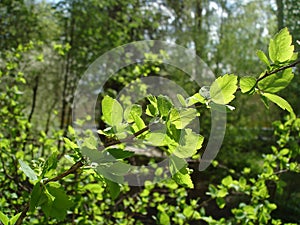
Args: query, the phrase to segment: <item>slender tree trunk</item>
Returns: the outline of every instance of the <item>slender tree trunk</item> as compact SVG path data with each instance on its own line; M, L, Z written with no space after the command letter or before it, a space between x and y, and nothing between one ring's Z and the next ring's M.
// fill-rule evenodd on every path
M203 52L202 45L203 42L202 37L203 37L202 32L202 15L203 9L202 0L196 0L196 6L195 23L195 27L194 38L196 54L201 57L202 57Z
M284 26L284 17L283 10L284 6L283 4L283 0L276 0L277 8L277 22L278 30L281 30Z
M32 103L31 109L28 119L29 122L31 122L32 118L33 115L35 110L36 104L37 93L38 89L39 82L39 78L38 74L35 78L35 83L33 88L33 92Z
M62 100L61 118L60 125L60 129L65 131L68 124L66 123L66 119L67 115L68 107L70 107L69 103L67 99L69 92L69 90L68 90L70 86L69 83L70 82L69 79L71 68L72 60L71 51L68 51L66 58L65 72L64 79L63 87ZM73 42L75 25L75 19L74 15L71 15L71 20L69 29L70 29L69 35L68 35L68 31L66 36L70 36L69 37L69 43L72 47L73 46ZM61 141L59 141L58 144L58 149L60 149L61 145ZM73 9L74 5L72 3L71 8L72 6L71 14L73 14ZM66 23L66 30L68 30L68 26Z

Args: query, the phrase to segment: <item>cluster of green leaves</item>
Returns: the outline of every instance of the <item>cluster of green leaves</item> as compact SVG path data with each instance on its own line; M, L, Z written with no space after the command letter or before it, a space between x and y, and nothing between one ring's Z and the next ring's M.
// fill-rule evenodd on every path
M191 176L192 169L188 168L187 158L198 159L204 138L192 126L198 119L200 115L195 106L201 105L208 108L219 110L224 108L233 109L229 104L233 101L238 90L247 95L259 94L264 103L268 106L268 101L274 102L281 108L290 112L292 118L288 123L296 127L299 136L299 119L296 119L291 106L285 100L274 93L284 89L291 81L294 75L292 69L288 67L297 57L291 44L291 37L287 29L283 29L269 43L269 60L263 52L259 51L258 55L268 68L258 77L239 77L233 74L227 74L218 78L208 87L201 88L199 92L187 98L177 95L178 105L165 95L156 96L148 95L145 99L145 104L130 104L125 106L119 101L105 95L101 102L102 118L107 127L98 131L108 141L99 147L98 141L90 131L86 132L88 137L79 145L75 143L75 131L69 126L69 138L64 138L64 149L71 154L62 159L58 152L58 148L54 146L62 141L62 131L54 132L52 138L42 131L32 143L27 143L33 136L28 136L31 125L24 113L24 107L19 100L22 93L19 88L27 82L20 70L19 62L23 53L34 46L22 46L14 52L7 52L5 66L0 71L1 83L1 105L0 116L6 119L1 121L0 132L1 162L3 166L1 180L2 187L7 190L13 190L13 194L6 191L1 194L1 210L12 205L24 205L25 199L30 199L24 210L31 215L37 210L42 210L46 218L30 218L31 223L40 223L39 219L46 223L52 217L54 222L65 220L71 209L79 224L85 224L94 221L103 221L105 217L109 223L132 224L139 220L131 214L148 215L149 208L155 208L157 214L153 218L158 224L183 224L193 220L203 220L211 224L239 223L244 224L280 224L280 220L271 219L271 213L277 206L269 200L268 182L278 182L281 171L290 171L299 173L299 165L291 159L299 154L297 139L290 143L289 129L277 129L279 137L279 147L272 147L272 153L264 155L261 173L257 176L249 176L249 168L245 168L238 179L234 174L224 178L219 185L210 185L208 193L221 209L227 206L226 198L231 194L238 193L246 196L247 200L231 210L233 218L217 220L205 214L204 209L198 204L198 200L192 200L187 204L186 188L194 188ZM173 205L155 190L155 184L145 184L145 189L135 197L122 200L122 194L125 195L130 189L125 185L120 185L127 174L134 172L129 160L136 155L128 147L133 145L138 148L154 147L160 150L163 158L169 158L168 169L173 180L167 180L157 185L171 190L168 197L177 204ZM5 225L15 223L21 215L18 210L1 212L0 219ZM90 214L83 214L85 204L95 196L93 207L94 212ZM163 168L159 168L153 163L156 177L166 178ZM114 208L114 201L122 201L122 207L112 215L108 215ZM56 44L55 48L59 54L66 49ZM61 181L64 177L74 173L72 179ZM16 169L10 173L8 169L11 164ZM85 162L85 166L79 178L78 173ZM87 185L82 189L78 188L81 182ZM70 169L66 169L71 163L75 163ZM109 192L103 191L106 186ZM13 214L9 219L8 213ZM11 199L7 203L5 199ZM99 202L100 208L96 207Z
M110 143L105 143L112 146L107 148L103 151L98 151L96 141L93 145L84 143L83 155L88 156L90 161L98 164L97 170L103 175L115 181L122 180L122 176L130 172L131 167L126 162L126 158L130 157L135 153L126 150L126 144L134 142L140 147L152 146L159 147L164 155L170 158L170 169L173 179L181 184L191 188L193 187L189 173L190 173L186 166L185 158L191 157L196 154L197 150L201 148L203 137L187 126L198 116L196 109L189 107L185 104L177 108L167 96L154 96L150 95L146 98L148 103L144 115L141 105L134 104L123 109L122 105L115 99L105 95L102 101L102 108L103 120L107 124L107 128L99 131L100 134L105 135L107 139L114 140Z
M39 62L43 60L43 56L39 54L36 58L36 50L41 48L43 42L30 42L25 45L18 45L18 47L9 51L3 51L1 54L3 62L0 67L0 150L1 174L0 179L1 183L0 206L1 211L0 216L0 221L4 224L15 224L21 216L21 207L29 208L32 213L36 207L41 208L47 217L53 217L59 220L63 220L66 216L68 211L73 204L66 192L59 183L55 182L48 183L49 178L56 176L61 171L63 171L74 162L71 156L68 160L61 160L58 153L57 142L62 140L63 131L57 130L47 134L43 131L37 133L25 112L26 107L26 101L24 101L24 93L30 79L24 70L28 54L33 58L29 62ZM24 200L30 197L31 201L26 204ZM58 166L60 160L64 165ZM68 148L67 143L65 148Z
M210 184L208 193L216 202L220 209L226 207L226 198L230 198L230 196L243 195L245 200L236 207L231 209L233 216L232 218L217 220L213 219L210 215L202 218L210 224L233 224L237 223L244 224L282 224L281 220L272 218L271 213L273 211L277 208L276 204L270 202L271 198L270 184L275 184L277 192L282 192L283 188L281 182L279 182L281 173L299 173L300 171L299 164L293 160L292 154L293 156L299 155L299 145L295 148L289 148L285 133L294 130L298 130L296 137L299 137L299 118L291 118L284 124L278 121L274 124L280 124L282 128L276 127L275 134L282 130L285 132L279 135L278 146L272 146L272 152L268 154L263 154L262 167L258 175L251 175L251 169L247 167L244 168L241 173L236 174L235 172L222 179L221 183L217 186ZM282 142L282 138L286 140Z
M288 29L284 28L277 34L276 34L274 38L270 40L269 47L269 59L261 50L257 51L257 54L260 59L268 68L263 72L261 74L258 79L251 77L242 77L240 82L240 86L242 93L252 94L256 93L260 94L262 100L267 107L269 107L268 100L276 104L284 110L286 110L292 114L294 114L292 107L290 105L286 100L275 94L288 86L294 76L292 68L288 68L283 70L278 70L278 69L288 65L293 62L297 59L298 54L294 52L294 47L292 44L292 37L289 33Z

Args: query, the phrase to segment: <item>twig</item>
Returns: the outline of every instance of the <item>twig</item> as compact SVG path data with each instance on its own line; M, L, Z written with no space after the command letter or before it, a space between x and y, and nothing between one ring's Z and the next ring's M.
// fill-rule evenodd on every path
M48 184L47 183L56 181L60 180L68 175L73 173L78 169L84 165L82 161L80 160L70 167L68 170L57 176L44 182L44 184ZM15 225L21 225L29 209L29 203L27 203L22 212L20 216L16 222Z
M138 131L132 135L126 138L119 140L117 139L107 143L98 150L102 150L106 148L107 147L123 143L127 143L133 141L134 138L145 132L149 130L149 126L146 126L146 127Z
M27 213L29 209L29 203L27 203L21 214L15 224L16 225L21 225L23 221L23 220L26 216Z
M269 76L273 74L277 73L286 69L294 67L298 64L300 63L300 60L296 61L295 62L290 64L286 66L284 66L270 72L266 71L264 75L261 77L257 79L256 84L260 81Z
M66 171L59 175L51 179L45 181L44 184L48 184L47 183L56 181L60 180L65 177L68 176L68 175L73 173L78 169L84 165L84 164L81 160L77 162L73 165Z

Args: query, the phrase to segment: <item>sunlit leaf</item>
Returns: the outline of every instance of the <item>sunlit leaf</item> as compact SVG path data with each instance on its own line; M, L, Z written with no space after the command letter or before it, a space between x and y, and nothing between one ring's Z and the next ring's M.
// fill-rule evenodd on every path
M142 107L140 105L134 104L126 108L125 112L124 113L124 119L129 123L135 122L134 121L133 115L134 116L141 116L142 114Z
M169 118L169 122L173 124L174 124L177 129L181 129L185 128L188 124L196 118L198 114L197 110L193 108L189 108L180 110L174 108L170 111Z
M227 104L233 100L235 98L234 93L236 92L237 88L237 76L232 74L230 75L226 74L226 75L219 77L213 82L210 88L210 96L213 102L217 103L218 104Z
M254 87L256 83L256 79L254 77L250 77L246 76L245 77L241 77L240 82L240 88L242 93L246 93L252 90L253 90Z
M160 96L157 97L157 105L160 115L164 117L168 116L169 111L170 111L173 106L173 104L172 104L170 99L168 97L160 95Z
M176 156L180 158L187 158L193 156L197 151L197 149L200 149L202 145L202 143L204 139L201 135L195 133L190 129L186 129L182 131L182 132L179 144L173 153Z
M115 126L121 123L122 123L123 117L123 109L119 102L109 96L105 96L102 101L102 107L103 119L108 125Z
M205 98L201 95L198 93L197 93L192 96L188 98L188 101L187 106L189 106L193 105L197 103L201 103L204 104L205 102Z
M178 182L178 184L188 188L194 188L194 185L191 178L189 173L186 167L185 167L181 169L172 177L174 179L177 184Z
M274 94L268 93L264 93L263 96L264 96L284 110L286 110L292 114L294 115L294 112L291 106L286 100L279 96Z
M9 219L5 214L0 211L0 221L5 225L9 225Z
M292 37L289 32L287 28L284 28L276 34L274 38L275 39L271 39L269 45L269 56L271 60L275 63L279 62L283 62L287 61L291 59L293 55L294 47L292 44Z
M281 72L279 72L275 74L273 74L265 78L258 82L258 85L259 89L269 93L275 93L287 87L293 78L294 76L292 69L293 68L289 68Z
M270 66L270 63L267 57L263 51L259 50L256 52L256 53L260 60L268 66Z
M20 159L18 160L21 167L20 169L21 169L30 180L34 181L38 179L38 178L34 171L31 169L29 165Z

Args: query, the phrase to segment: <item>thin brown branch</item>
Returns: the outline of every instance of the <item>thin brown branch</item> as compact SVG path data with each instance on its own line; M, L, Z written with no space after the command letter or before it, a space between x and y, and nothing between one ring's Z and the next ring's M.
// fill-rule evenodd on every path
M288 169L283 169L285 170L280 170L273 173L275 175L282 174L283 173L290 172L290 170Z
M146 126L146 127L138 131L132 135L126 138L119 140L113 140L107 143L98 150L102 150L107 147L119 144L124 143L132 142L134 138L135 138L141 134L149 130L149 126Z
M45 181L44 184L48 184L47 183L56 181L60 180L65 177L69 175L74 173L77 169L81 168L84 164L81 160L77 162L73 165L66 171L59 175L51 179Z
M27 213L29 209L29 204L28 202L25 206L25 207L22 212L15 224L16 225L21 225L23 221L26 216Z
M258 78L256 83L257 83L262 80L271 75L277 73L286 69L294 67L298 64L300 63L300 60L296 61L286 66L281 67L275 70L268 72L267 70L265 73L262 77Z

